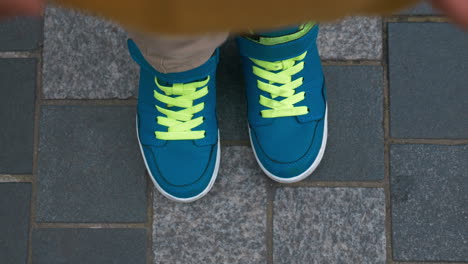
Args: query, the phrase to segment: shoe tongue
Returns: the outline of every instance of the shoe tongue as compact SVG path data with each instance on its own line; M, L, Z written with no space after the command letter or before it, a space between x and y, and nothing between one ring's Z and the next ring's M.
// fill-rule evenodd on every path
M260 32L255 34L264 37L279 37L292 34L297 32L300 31L300 27L298 26L293 26L295 27L290 27L272 31L264 32Z
M305 34L301 37L297 39L280 44L276 45L265 45L261 44L254 40L249 39L249 37L243 37L237 38L237 42L239 49L241 55L247 57L260 60L269 61L276 61L289 59L298 56L302 54L313 46L313 43L315 43L318 32L318 26L311 26Z

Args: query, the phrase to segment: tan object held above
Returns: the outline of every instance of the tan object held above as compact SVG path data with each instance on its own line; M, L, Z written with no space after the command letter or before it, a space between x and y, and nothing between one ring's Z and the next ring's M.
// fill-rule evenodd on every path
M350 15L369 15L390 14L417 2L416 0L274 0L145 0L56 0L52 1L63 6L86 11L96 15L100 15L115 21L127 27L141 31L171 34L190 34L208 32L242 32L251 29L261 30L275 28L287 25L292 25L307 21L328 21Z

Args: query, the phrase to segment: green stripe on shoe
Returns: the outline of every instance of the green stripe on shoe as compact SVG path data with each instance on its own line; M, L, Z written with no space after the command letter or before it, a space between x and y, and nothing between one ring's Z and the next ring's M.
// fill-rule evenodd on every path
M308 33L317 23L313 22L309 22L300 26L300 30L299 31L292 34L287 35L278 37L267 37L257 36L257 40L250 37L246 37L253 41L263 45L275 45L284 43L292 41L300 38Z

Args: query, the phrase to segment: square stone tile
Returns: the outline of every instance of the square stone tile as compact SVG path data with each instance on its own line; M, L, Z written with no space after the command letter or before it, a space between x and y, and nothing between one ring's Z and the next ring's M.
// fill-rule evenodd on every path
M28 236L30 213L31 185L27 183L0 183L0 254L1 262L9 264L22 263L26 263L27 261Z
M244 79L241 69L241 62L237 46L233 38L230 38L221 48L221 52L217 75L217 104L218 118L221 135L221 140L249 140L247 122L247 106Z
M455 261L468 262L467 240L468 236L468 145L453 146L433 145L392 145L391 150L391 181L393 248L393 256L395 260L408 261Z
M165 198L155 190L153 234L155 263L207 263L240 263L244 264L253 263L266 263L266 257L265 233L266 227L266 206L267 202L266 191L266 178L258 167L250 147L224 147L222 151L221 166L217 180L212 190L203 198L193 203L187 204L176 203Z
M320 55L322 59L351 60L365 59L368 60L380 60L382 55L382 23L380 18L368 17L350 17L333 23L329 23L321 24L319 36L317 41Z
M400 12L400 14L407 15L439 15L442 13L438 10L433 8L431 4L425 1L425 2L419 4L409 9Z
M135 129L135 107L103 106L44 106L41 111L38 168L36 220L40 222L146 222L146 182L145 169L138 146Z
M315 172L307 180L342 181L361 181L380 180L384 178L383 112L383 71L381 66L325 66L324 71L326 80L328 104L328 141L323 160Z
M388 27L389 37L389 57L391 128L391 136L397 138L468 138L468 119L466 113L468 113L468 76L467 72L468 66L468 35L456 26L446 23L390 23Z
M386 258L385 239L385 197L383 189L363 188L279 188L276 194L274 205L273 230L274 234L274 263L300 264L305 263L370 263L374 264L385 263Z
M0 174L32 174L33 139L34 125L34 106L36 82L36 59L0 59L0 161Z
M43 34L42 31L42 19L34 18L19 17L17 18L11 18L5 21L5 20L0 21L0 51L27 51L37 49L41 43Z
M46 98L55 99L72 98L76 99L87 98L95 99L114 98L127 98L136 96L139 75L137 64L131 60L126 47L127 34L119 27L106 21L65 9L53 7L48 7L45 14L43 62L43 93Z
M146 256L147 246L147 239L146 230L142 229L37 229L33 231L33 248L32 262L36 264L101 264L105 263L120 264L126 264L130 263L141 264L147 263Z

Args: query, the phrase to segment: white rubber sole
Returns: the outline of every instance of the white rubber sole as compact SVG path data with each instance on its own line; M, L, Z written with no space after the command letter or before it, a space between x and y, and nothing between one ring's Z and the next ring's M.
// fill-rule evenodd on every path
M136 129L138 141L141 153L147 170L153 183L158 191L164 196L169 199L173 201L184 203L188 203L193 202L203 197L210 191L214 184L218 175L220 160L221 151L220 148L220 140L219 129L218 132L218 141L217 154L216 159L215 168L210 181L207 187L199 194L193 197L186 198L182 198L176 197L168 193L162 189L160 185L156 182L149 168L142 146L140 142L138 124L138 117L136 117Z
M289 178L285 178L279 177L275 175L270 172L263 166L258 157L253 144L250 126L249 126L249 134L250 140L254 155L260 167L267 176L272 179L280 183L294 183L303 180L309 176L313 173L320 163L323 157L326 147L328 127L328 106L326 106L325 120L324 129L324 134L323 134L321 147L317 156L317 157L310 167L304 172L296 176Z

